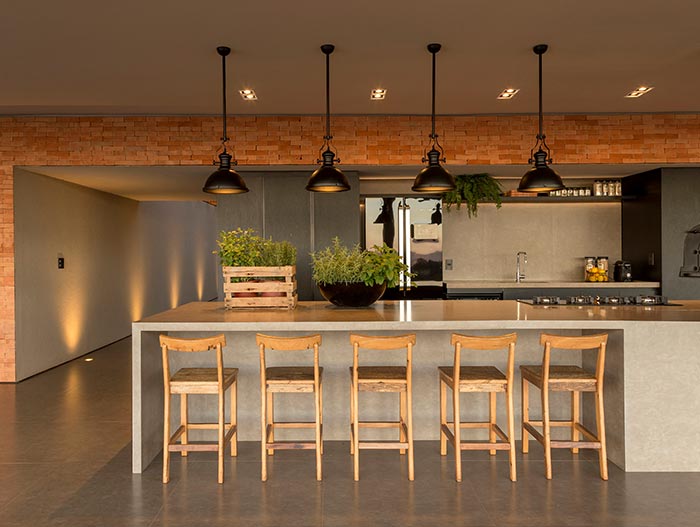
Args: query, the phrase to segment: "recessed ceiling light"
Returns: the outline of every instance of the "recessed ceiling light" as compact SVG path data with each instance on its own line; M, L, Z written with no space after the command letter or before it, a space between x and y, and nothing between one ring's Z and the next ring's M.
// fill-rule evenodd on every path
M90 362L94 360L94 358L90 357L84 359L86 363L87 362Z
M244 90L239 90L239 92L241 96L244 100L250 101L257 100L257 96L254 90L250 89L242 89Z
M654 87L650 86L640 86L637 88L625 95L625 98L637 98L648 93L654 89Z
M519 89L513 88L508 88L504 90L498 95L497 99L504 100L512 99L519 91Z
M386 96L387 91L388 90L379 88L377 89L373 89L371 92L371 100L384 100Z

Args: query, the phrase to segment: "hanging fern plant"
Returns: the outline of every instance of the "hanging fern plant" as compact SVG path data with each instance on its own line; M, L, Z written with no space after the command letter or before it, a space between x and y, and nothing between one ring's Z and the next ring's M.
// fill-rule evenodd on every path
M448 211L455 204L459 210L463 202L466 203L467 213L470 218L478 215L478 203L486 201L495 202L497 208L501 208L501 203L502 187L501 183L488 174L482 172L481 174L459 175L455 177L456 183L456 189L443 195L442 199Z

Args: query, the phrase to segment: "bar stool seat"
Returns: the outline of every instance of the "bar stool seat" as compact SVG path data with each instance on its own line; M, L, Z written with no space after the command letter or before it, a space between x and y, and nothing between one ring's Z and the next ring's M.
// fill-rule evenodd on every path
M505 391L507 383L507 377L498 368L491 366L461 366L459 373L460 379L459 392L484 391ZM454 368L450 366L442 366L438 368L441 380L450 384L454 384L453 377Z
M171 377L170 384L170 393L175 394L191 393L192 394L214 394L218 393L218 374L216 368L182 368ZM238 372L238 368L223 368L223 386L224 390L228 389L236 380Z
M595 374L589 372L578 366L549 366L549 386L551 391L587 391L594 392L596 388L596 379ZM522 378L541 388L542 384L542 366L522 365L521 370Z
M266 367L266 377L268 385L276 385L274 386L268 386L268 391L275 391L279 392L284 391L307 392L311 393L314 389L314 367ZM319 376L321 379L323 372L323 368L319 366ZM289 385L291 389L287 390L282 389L284 385Z
M371 386L364 387L362 391L378 391L376 392L388 391L393 392L399 390L405 390L407 382L407 376L406 367L402 366L358 366L358 383ZM351 376L354 368L349 367Z

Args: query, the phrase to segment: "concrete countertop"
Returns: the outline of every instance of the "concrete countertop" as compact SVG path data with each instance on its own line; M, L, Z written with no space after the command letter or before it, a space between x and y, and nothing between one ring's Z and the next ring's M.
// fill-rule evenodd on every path
M542 322L560 327L582 328L593 324L599 327L615 326L622 322L700 322L700 301L677 301L680 306L534 306L511 300L494 301L446 300L415 300L411 301L381 301L368 308L339 308L327 302L300 302L295 310L278 310L268 309L246 310L225 309L222 302L194 302L151 316L133 324L134 329L145 331L163 330L242 331L264 331L287 330L310 331L350 331L432 329L438 330L466 328L477 325L493 327L513 327L513 322L522 327L543 327Z
M494 280L449 280L444 282L448 290L453 289L548 289L575 288L609 288L613 289L634 288L660 288L660 282L635 281L631 282L595 282L573 281L545 281L525 280L519 283L514 281Z

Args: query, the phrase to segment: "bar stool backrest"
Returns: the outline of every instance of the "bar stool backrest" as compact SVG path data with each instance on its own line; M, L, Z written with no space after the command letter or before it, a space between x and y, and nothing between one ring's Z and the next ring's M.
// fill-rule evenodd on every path
M460 375L461 353L463 347L464 348L475 351L498 350L508 349L506 376L508 386L512 387L514 371L515 346L517 339L517 334L513 333L495 336L470 336L453 333L451 339L451 343L454 347L453 379L455 383L455 390L458 390Z
M223 348L226 344L225 334L220 334L212 337L190 339L170 337L165 335L160 335L159 339L162 351L164 382L167 391L169 391L171 374L170 376L169 358L168 355L170 351L185 352L204 352L212 350L216 350L217 375L217 379L220 386L223 386Z
M416 334L410 334L395 336L370 336L351 334L350 341L353 346L354 353L353 364L353 370L355 377L357 374L357 369L359 366L359 348L370 350L381 351L406 349L407 359L407 378L411 378L412 348L416 341Z
M319 348L322 340L321 335L317 334L308 336L296 337L282 337L260 334L256 334L256 342L259 348L260 352L261 376L264 382L266 369L266 350L283 351L300 351L313 349L314 353L314 378L316 383L318 383L319 375Z
M540 337L540 343L544 346L542 368L543 382L543 386L546 387L549 380L551 352L552 349L576 350L581 350L598 349L595 374L597 383L602 387L603 380L606 349L608 334L598 334L582 336L564 336L542 333Z

